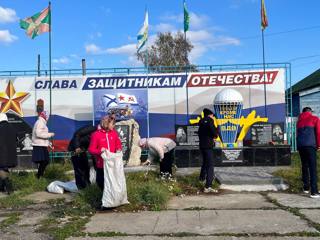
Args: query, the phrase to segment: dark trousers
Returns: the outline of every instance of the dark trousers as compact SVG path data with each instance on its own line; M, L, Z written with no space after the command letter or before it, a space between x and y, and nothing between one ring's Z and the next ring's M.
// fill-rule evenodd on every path
M96 183L101 190L102 192L104 188L104 169L102 168L97 168L96 171Z
M302 147L298 149L300 155L302 166L302 176L303 186L304 190L309 190L311 187L311 194L316 194L318 193L317 180L317 159L316 148L312 147Z
M160 173L167 173L172 174L172 168L173 158L173 154L174 150L172 150L164 154L164 158L161 160L160 165Z
M75 155L71 157L72 162L74 170L75 178L78 189L82 189L90 185L90 177L89 173L90 171L89 167L88 158L86 152L83 152L78 155Z
M201 151L202 156L203 160L201 170L199 179L202 180L206 180L206 181L205 188L212 187L212 183L214 179L214 160L213 149L200 149Z
M41 161L38 163L38 167L37 178L43 177L44 173L44 172L46 168L49 163L49 161L47 160L43 160L45 161Z

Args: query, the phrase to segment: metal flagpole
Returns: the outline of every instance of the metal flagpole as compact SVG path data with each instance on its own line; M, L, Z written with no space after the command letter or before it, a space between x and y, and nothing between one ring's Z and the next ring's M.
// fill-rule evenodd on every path
M188 60L187 45L187 36L185 27L184 28L185 47L185 65L186 81L186 97L187 113L187 125L189 122L189 105L188 88L188 77L187 64ZM184 18L185 16L185 0L183 0ZM185 23L185 18L184 20L184 25Z
M52 70L51 53L51 22L52 24L51 17L51 2L49 1L49 38L49 80L50 84L49 85L49 118L50 122L49 127L51 128L53 124L52 123L52 118L51 120L52 112ZM53 139L52 137L51 147L51 151L50 149L51 155L51 163L53 163Z
M147 74L147 100L149 100L149 94L148 89L149 81L148 83L149 67L149 59L148 54L149 40L148 42L149 36L147 36L146 43L146 58ZM149 123L150 125L149 116L149 104L147 101L147 107L148 105L147 110L147 138L151 137L150 136L150 127ZM146 17L147 10L147 6L146 5L145 16ZM148 26L149 24L149 15L148 17ZM148 28L147 30L147 35L148 33Z
M49 12L50 16L49 17L49 80L50 84L49 89L49 96L50 94L49 100L50 104L49 108L50 118L52 114L52 71L51 54L51 21L51 3L49 0Z
M264 38L264 31L262 28L262 41L263 57L263 73L264 77L263 75L264 81L264 116L267 117L267 104L266 87L266 76L265 59L265 55Z

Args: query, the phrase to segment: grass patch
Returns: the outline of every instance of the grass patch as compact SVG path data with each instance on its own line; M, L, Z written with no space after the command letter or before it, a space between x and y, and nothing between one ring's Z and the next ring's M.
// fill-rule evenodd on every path
M50 235L55 239L59 240L66 239L72 236L77 237L84 236L86 235L82 231L85 225L89 221L89 217L94 213L94 209L86 202L83 200L81 192L72 203L67 203L63 200L59 200L48 202L51 204L53 211L49 215L48 219L46 219L41 222L41 227L36 231L45 233Z
M70 176L66 174L66 170L67 172L69 169L69 165L65 164L62 164L55 163L48 165L48 166L45 171L44 176L47 180L52 181L58 180L61 181L69 181L71 180Z
M6 217L7 217L6 219L0 222L0 229L3 229L8 227L16 223L20 220L20 217L21 213L20 213L15 212L11 213L5 216Z
M300 193L302 190L303 186L301 178L302 178L301 171L301 161L298 153L293 153L292 155L291 162L291 166L289 169L285 169L279 170L273 173L274 176L282 177L289 186L289 188L287 191L294 193ZM318 167L320 163L320 155L318 152L317 157ZM320 170L319 166L317 170L318 172L318 176L320 176ZM318 187L320 183L320 178L318 178Z
M39 191L45 191L47 186L54 180L68 181L71 179L70 175L67 175L66 172L70 167L70 163L66 163L62 164L55 163L51 164L47 167L43 178L37 179L35 172L27 172L23 171L17 172L11 172L9 177L15 192L8 196L0 199L0 208L21 208L30 205L32 201L21 199L27 195Z

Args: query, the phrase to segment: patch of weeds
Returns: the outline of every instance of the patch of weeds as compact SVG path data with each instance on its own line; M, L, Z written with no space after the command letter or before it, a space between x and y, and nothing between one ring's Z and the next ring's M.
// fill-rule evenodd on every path
M118 210L132 211L133 210L160 210L164 208L171 195L170 189L174 190L165 183L158 178L156 173L152 172L147 172L143 173L128 173L126 176L128 199L131 205L125 205Z
M198 172L193 173L193 174L185 176L179 176L177 177L177 181L181 189L183 194L191 195L194 194L198 194L199 191L204 188L204 182L203 184L200 180L199 182L199 172ZM219 184L216 180L215 182L214 180L212 188L217 189L219 188Z
M59 201L55 201L51 202L51 206L53 207L53 211L49 214L49 218L42 221L41 226L38 230L40 232L46 233L50 235L55 239L66 239L72 236L76 237L85 236L82 230L85 225L89 220L89 217L93 214L94 210L90 206L90 205L82 201L74 201L70 203L66 203L60 199Z
M6 197L0 198L0 208L6 208L6 209L10 208L17 209L25 207L32 204L33 202L29 200L23 199L22 198L23 194L19 193L14 193L10 195L9 195Z
M15 212L11 213L5 216L6 218L6 219L0 222L0 229L3 229L8 227L16 223L20 220L21 213L20 213Z
M94 209L101 206L102 192L99 187L95 184L93 184L80 191L77 195L74 200L74 202L77 206L81 206L84 207L85 205L89 205L90 207Z
M62 181L67 181L71 180L69 175L66 174L66 166L62 164L53 163L53 164L48 165L48 166L46 169L44 174L44 178L48 179L49 181L53 181L57 180Z
M45 190L48 184L49 183L47 179L43 178L38 179L36 178L36 174L32 172L19 172L15 173L10 173L10 178L12 182L13 187L15 191L21 191L27 194L32 192L41 191Z

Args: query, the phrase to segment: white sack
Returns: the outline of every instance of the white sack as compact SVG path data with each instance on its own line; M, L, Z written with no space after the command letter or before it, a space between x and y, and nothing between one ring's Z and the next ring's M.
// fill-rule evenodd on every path
M55 181L51 183L47 186L47 188L48 192L62 194L65 192L63 191L74 192L78 192L78 189L74 181L64 182L59 181Z
M127 195L126 181L124 173L123 164L123 156L122 152L114 153L108 151L102 153L101 156L104 161L104 188L102 200L102 206L108 208L112 207L116 207L124 204L128 204Z

